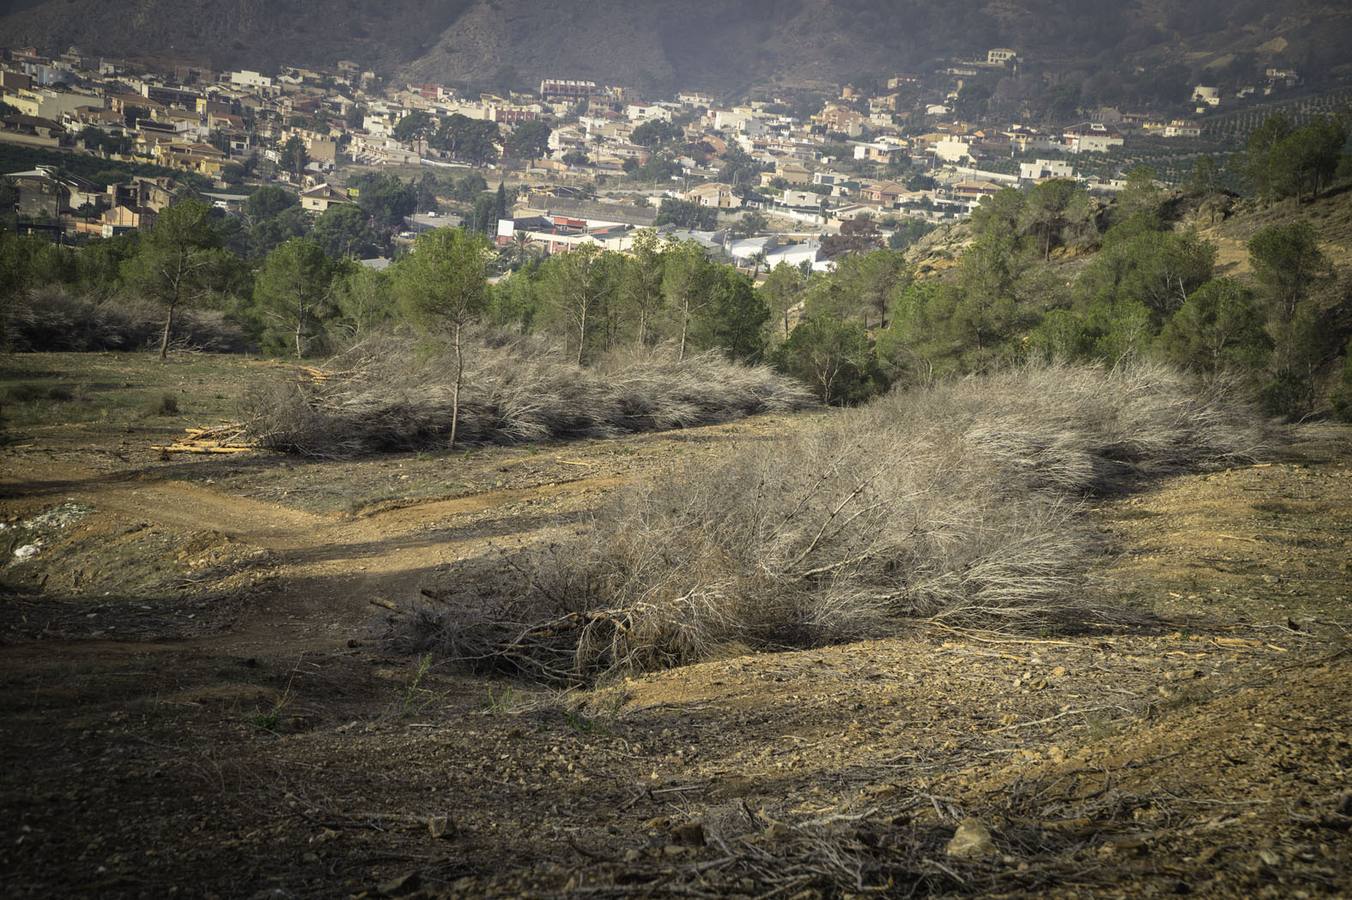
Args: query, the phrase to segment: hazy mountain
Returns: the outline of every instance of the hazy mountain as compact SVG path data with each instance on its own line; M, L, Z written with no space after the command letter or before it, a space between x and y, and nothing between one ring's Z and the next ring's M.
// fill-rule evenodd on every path
M534 0L22 0L0 1L0 33L9 44L32 43L52 51L75 45L88 52L198 60L218 65L270 67L282 62L321 65L348 57L393 73L451 82L529 85L541 76L589 78L652 88L687 86L721 91L742 89L754 83L836 81L918 67L935 58L1007 45L1038 61L1093 75L1184 64L1197 72L1278 62L1320 75L1343 63L1352 31L1352 5L1324 0L1190 0L1186 5L1162 0L632 0L593 0L585 4L547 4Z

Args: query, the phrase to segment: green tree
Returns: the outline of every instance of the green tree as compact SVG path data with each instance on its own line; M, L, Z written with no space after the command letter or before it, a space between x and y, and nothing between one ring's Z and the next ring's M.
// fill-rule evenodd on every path
M430 172L425 172L417 185L417 208L422 211L435 212L440 210L438 194L442 186L434 173Z
M626 314L634 320L635 343L640 347L648 345L656 331L653 325L661 313L664 297L662 287L664 278L665 256L657 235L653 230L645 229L637 233L631 253L625 263L620 285L620 299Z
M315 220L309 236L319 244L327 255L334 259L356 258L360 259L378 256L384 251L385 242L372 226L369 215L362 207L351 204L336 204L331 206Z
M475 165L486 165L496 160L501 139L498 123L469 118L460 114L455 114L444 120L431 141L432 146L447 152L455 159Z
M672 242L666 246L662 290L666 308L675 319L679 358L684 360L687 352L692 321L710 300L714 272L701 247L693 241Z
M293 135L285 143L280 151L280 167L292 175L296 184L303 184L304 173L310 161L306 144L298 135Z
M1319 248L1315 228L1305 220L1288 224L1268 226L1257 233L1249 240L1250 260L1267 313L1267 330L1273 346L1268 379L1263 391L1265 404L1271 413L1289 416L1302 414L1313 406L1323 346L1327 337L1322 326L1320 313L1312 299L1312 290L1329 275L1328 262Z
M1085 303L1110 306L1127 301L1143 303L1151 312L1157 328L1184 303L1188 295L1210 279L1214 272L1216 248L1192 231L1177 233L1154 230L1138 217L1113 227L1105 237L1102 249L1086 268L1077 282L1076 291Z
M889 250L878 250L873 252L845 257L839 262L833 277L841 286L844 294L850 299L851 314L859 315L866 329L873 325L886 328L890 309L897 296L909 285L912 275L902 253Z
M523 334L528 333L534 325L540 309L540 300L538 287L539 275L538 263L529 261L521 268L505 277L492 287L486 317L493 326Z
M334 286L334 297L339 323L352 339L359 340L392 320L396 311L393 299L393 288L389 274L357 264L339 275Z
M276 186L263 186L254 190L245 202L244 213L247 220L251 223L256 223L276 216L288 209L299 206L299 198L292 192Z
M246 236L247 253L254 259L260 259L289 239L304 236L311 230L312 223L308 213L299 204L285 208L265 218L245 220L249 222Z
M1160 211L1165 197L1164 191L1158 180L1158 174L1153 168L1146 166L1136 166L1128 172L1125 181L1125 186L1118 196L1115 211L1115 218L1120 221L1136 218L1156 229L1161 227Z
M729 233L736 238L749 238L767 230L769 226L767 217L758 210L750 210L739 217L729 228Z
M864 399L874 388L874 368L872 351L866 331L859 322L840 320L830 316L804 318L775 354L777 367L813 386L822 403L828 405L849 403Z
M1352 423L1352 340L1349 341L1343 351L1343 361L1338 380L1331 397L1334 414L1343 421Z
M1346 130L1342 122L1333 117L1321 117L1296 130L1284 116L1276 115L1268 118L1249 136L1243 170L1260 198L1269 201L1290 197L1303 198L1307 192L1312 200L1334 180L1347 139Z
M731 358L745 362L756 362L764 351L764 328L770 317L770 312L764 301L757 294L750 279L730 267L718 267L711 280L709 302L703 306L692 330L693 343L702 349L719 349Z
M1300 304L1306 299L1313 284L1327 273L1328 263L1318 246L1317 233L1309 221L1299 221L1290 224L1269 226L1256 233L1248 243L1251 264L1255 275L1277 318L1287 322L1294 317Z
M583 365L591 354L610 287L609 272L602 257L603 253L598 244L581 244L571 251L551 257L541 268L539 286L541 298L548 309L551 319L563 328L571 345L575 342L575 357L578 365Z
M1021 315L1015 290L1021 271L1017 240L1013 235L992 233L979 237L963 256L959 265L958 290L953 304L947 311L946 331L960 352L971 359L974 368L980 368L999 354L1020 323Z
M1262 310L1251 290L1233 278L1221 278L1206 282L1193 293L1166 325L1160 337L1160 346L1168 357L1179 365L1199 371L1214 372L1228 368L1257 369L1263 362L1269 347Z
M631 142L637 145L650 148L656 147L677 142L684 139L684 130L677 126L658 119L653 119L642 123L634 128L630 138Z
M531 162L548 154L550 137L552 130L548 124L539 120L519 123L505 141L504 149L512 158Z
M438 126L436 119L428 112L419 110L404 116L394 127L391 133L395 140L405 144L416 145L417 150L421 155L425 150L426 142L436 133Z
M486 192L476 199L471 215L465 226L478 233L489 236L495 235L498 221L499 199L496 193Z
M279 336L284 335L293 348L297 359L303 358L309 342L313 340L333 297L334 277L338 270L316 241L304 238L292 238L269 254L256 277L253 300L271 327L266 332Z
M683 201L668 197L663 199L660 204L655 224L659 226L670 224L682 229L712 231L716 229L718 212L716 208L702 206L696 202Z
M1206 196L1221 189L1220 173L1218 164L1213 156L1205 155L1197 158L1194 164L1185 187L1189 194L1196 196Z
M782 262L769 272L759 289L768 309L776 322L782 325L782 339L787 340L791 330L790 316L792 311L801 301L805 278L799 268Z
M165 307L165 317L159 349L160 360L166 360L177 313L183 306L194 303L208 294L212 286L211 275L220 262L218 256L220 239L211 222L211 208L201 201L184 201L161 211L153 228L143 235L138 252L123 263L123 280L131 288Z
M388 231L401 227L405 219L417 210L417 187L411 183L406 183L390 173L375 173L354 178L351 183L358 191L358 203L367 213L375 227Z
M455 365L452 398L452 417L449 444L454 449L458 430L460 398L464 375L463 331L482 315L488 303L487 266L491 250L483 238L462 229L441 228L419 236L412 251L394 267L393 280L402 306L413 321L431 333L449 333Z
M1051 179L1038 183L1028 193L1020 217L1020 226L1025 231L1030 231L1036 236L1043 260L1049 259L1053 248L1064 243L1065 230L1073 224L1083 224L1088 217L1089 203L1088 195L1078 182L1068 179Z

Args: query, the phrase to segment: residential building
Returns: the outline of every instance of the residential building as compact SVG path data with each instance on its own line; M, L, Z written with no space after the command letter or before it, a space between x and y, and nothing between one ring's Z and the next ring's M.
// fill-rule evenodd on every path
M346 204L354 202L347 195L337 190L327 183L323 183L300 193L300 200L302 208L308 212L322 214L335 205Z
M742 202L734 194L731 186L723 183L712 183L699 186L685 193L681 199L706 207L711 207L719 209L730 209L740 207Z
M1031 163L1020 163L1019 181L1039 181L1051 179L1073 179L1077 177L1073 165L1070 161L1038 159Z
M1181 119L1175 119L1165 126L1163 133L1165 137L1174 137L1197 138L1201 136L1201 127L1194 123Z
M1218 107L1221 103L1221 97L1218 88L1213 86L1198 85L1194 87L1191 99L1200 106L1204 106L1213 108Z
M1123 136L1115 129L1102 123L1084 123L1067 129L1063 133L1063 142L1067 150L1072 153L1095 152L1106 152L1114 148L1123 146L1125 142Z

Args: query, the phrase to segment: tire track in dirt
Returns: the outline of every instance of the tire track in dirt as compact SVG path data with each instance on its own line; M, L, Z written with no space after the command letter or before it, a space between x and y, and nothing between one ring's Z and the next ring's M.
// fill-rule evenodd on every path
M151 524L175 532L214 532L246 546L269 551L270 557L255 570L263 577L257 598L231 630L212 639L251 647L254 652L267 652L268 648L329 645L346 639L372 619L371 600L396 601L414 597L432 570L487 551L497 543L548 538L568 527L564 522L543 528L536 517L521 515L515 508L547 506L551 514L588 503L587 495L611 490L628 480L626 476L602 475L524 487L493 489L455 497L401 501L350 519L328 516L231 494L211 487L180 480L103 479L95 472L64 467L41 472L42 477L70 486L60 493L65 499L93 506L93 516Z

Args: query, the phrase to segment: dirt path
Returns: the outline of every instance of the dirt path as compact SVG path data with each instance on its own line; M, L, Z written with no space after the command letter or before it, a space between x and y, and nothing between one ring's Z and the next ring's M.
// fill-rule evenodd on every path
M816 896L856 884L885 895L1142 896L1189 892L1222 897L1345 895L1352 886L1352 656L1346 652L1352 579L1352 443L1345 432L1311 431L1293 459L1206 476L1179 477L1097 508L1093 518L1114 551L1099 573L1105 592L1173 622L1168 629L1020 638L931 628L885 641L724 659L566 695L504 680L455 675L389 654L367 637L372 597L405 598L457 559L572 529L617 485L792 426L763 420L692 433L463 460L449 486L437 460L383 460L324 469L149 465L122 471L65 462L26 469L22 493L0 481L4 511L19 518L68 502L93 511L52 538L45 594L18 600L72 610L66 632L0 645L0 864L11 896L332 896L336 894L455 896ZM405 495L365 502L356 514L300 508L325 489L324 478L352 486L406 484ZM990 855L950 857L946 845L967 818L990 833ZM141 617L147 630L133 640L106 629ZM198 632L183 623L216 607L229 611ZM105 589L148 587L143 604Z

